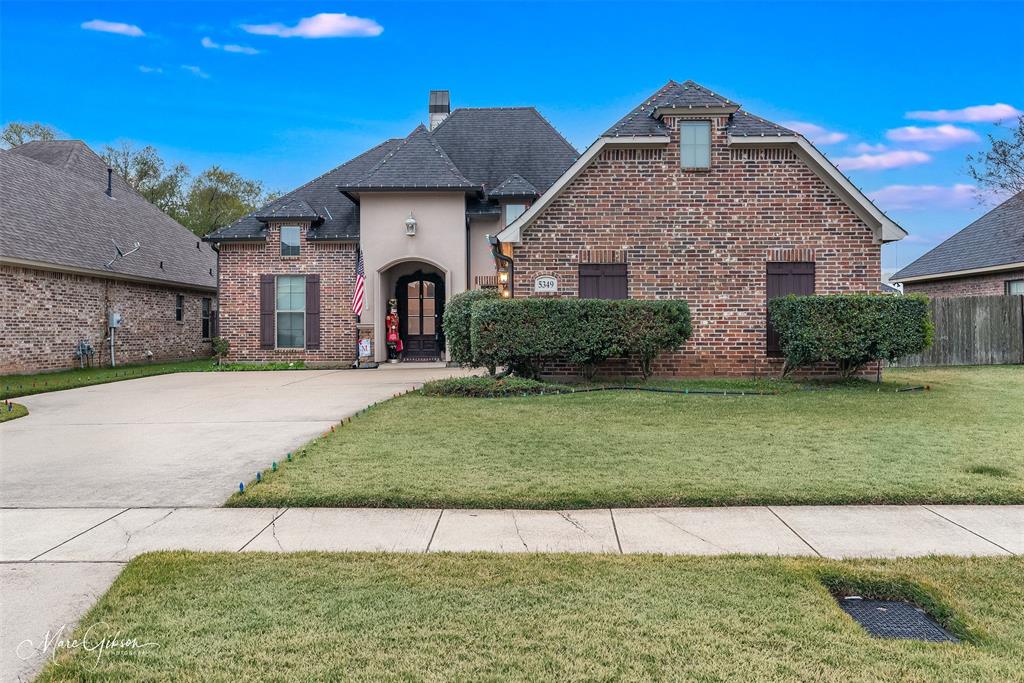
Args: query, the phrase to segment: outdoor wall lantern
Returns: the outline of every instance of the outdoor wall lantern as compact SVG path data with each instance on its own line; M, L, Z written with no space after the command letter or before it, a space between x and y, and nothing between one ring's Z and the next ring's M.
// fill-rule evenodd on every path
M411 237L416 235L417 227L417 221L414 216L412 212L410 212L409 216L404 222L406 235Z

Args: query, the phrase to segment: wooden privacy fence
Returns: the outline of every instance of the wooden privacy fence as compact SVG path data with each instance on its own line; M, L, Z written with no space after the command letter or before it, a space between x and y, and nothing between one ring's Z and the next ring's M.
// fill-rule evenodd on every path
M1000 296L950 297L933 298L929 305L931 317L935 327L934 341L931 347L921 354L905 357L897 364L901 366L938 366L1012 364L1024 363L1024 296L1018 295Z

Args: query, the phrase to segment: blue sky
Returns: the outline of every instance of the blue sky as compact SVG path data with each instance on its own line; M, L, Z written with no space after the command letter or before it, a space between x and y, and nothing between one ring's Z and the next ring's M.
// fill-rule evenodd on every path
M426 117L428 89L451 89L454 106L535 105L579 150L666 80L694 79L770 120L797 125L913 236L884 253L884 268L906 264L981 214L965 171L964 155L984 148L992 120L1024 108L1024 51L1019 47L1024 5L1013 3L627 3L155 2L3 2L0 6L0 120L43 120L97 148L123 139L156 146L169 161L183 161L196 173L214 162L265 182L269 189L289 190L387 137L403 136Z

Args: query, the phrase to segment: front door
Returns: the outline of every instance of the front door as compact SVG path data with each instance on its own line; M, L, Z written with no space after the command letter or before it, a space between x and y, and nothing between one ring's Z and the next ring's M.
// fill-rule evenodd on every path
M444 342L441 322L443 313L444 299L444 278L437 274L429 274L419 271L413 274L399 278L396 288L396 297L398 301L400 322L399 331L403 344L402 360L419 361L434 361L440 359L444 349Z

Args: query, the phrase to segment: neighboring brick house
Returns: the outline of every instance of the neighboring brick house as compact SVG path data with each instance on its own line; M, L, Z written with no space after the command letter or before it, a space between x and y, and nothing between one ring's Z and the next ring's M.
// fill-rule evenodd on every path
M532 107L450 109L448 91L431 92L428 127L420 125L406 137L386 141L205 238L217 245L219 262L220 326L231 347L229 358L240 361L302 360L309 365L351 365L357 358L357 339L364 339L365 361L387 359L384 324L390 300L398 304L404 361L444 360L446 351L441 322L445 302L452 295L472 287L497 286L495 260L487 236L496 234L544 191L579 157L575 149ZM357 262L361 255L365 279L362 307L352 310Z
M905 293L921 293L934 297L1024 294L1024 192L1020 192L993 209L892 276L891 281L902 283Z
M211 248L133 191L118 175L109 173L104 161L79 140L29 142L0 154L0 373L20 373L79 367L75 351L83 341L94 349L93 364L111 364L110 314L120 314L121 321L114 334L114 354L117 364L209 356L216 318L216 256ZM125 255L115 260L118 249Z
M353 363L357 337L368 340L375 360L385 359L383 322L389 298L397 298L406 360L444 357L444 341L437 323L447 297L471 287L497 286L504 295L627 298L685 298L691 305L695 333L682 351L663 355L655 365L660 374L765 374L782 366L767 324L766 299L788 293L880 292L880 245L906 235L799 134L740 110L740 106L690 81L668 83L606 132L581 157L534 109L459 109L448 115L447 92L431 93L430 129L420 126L404 139L387 141L208 238L220 246L221 331L232 342L232 357L245 360L295 359ZM359 325L346 305L352 294L358 253L365 262L366 302Z
M655 364L656 374L747 375L775 372L781 365L776 341L767 326L767 299L791 293L880 292L880 245L903 238L906 232L885 216L801 135L741 110L741 106L690 81L681 84L671 81L604 133L532 207L497 236L513 263L515 296L593 296L646 299L684 299L690 303L694 334L681 351L662 355Z

